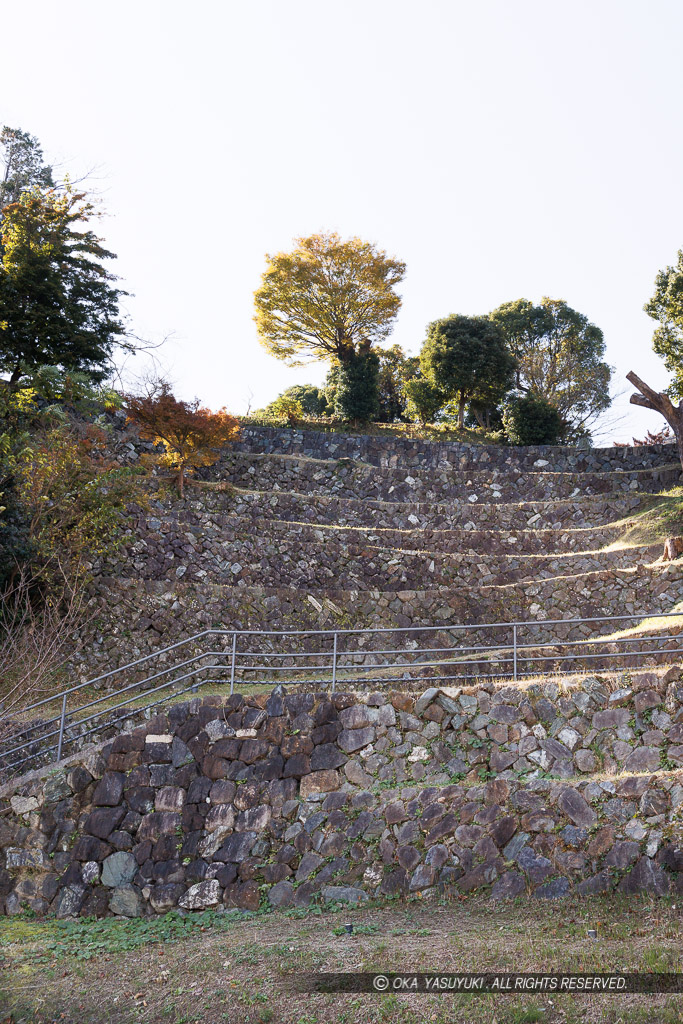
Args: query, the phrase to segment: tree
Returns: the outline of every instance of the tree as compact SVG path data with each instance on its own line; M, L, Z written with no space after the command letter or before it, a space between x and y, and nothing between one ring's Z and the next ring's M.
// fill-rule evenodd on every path
M260 288L255 293L256 322L260 341L271 354L291 365L299 365L307 359L337 361L342 365L350 364L354 356L388 337L402 300L393 290L405 275L405 264L377 249L375 245L354 238L344 241L335 233L314 235L296 240L296 247L292 252L269 255Z
M667 267L658 273L655 280L655 293L644 307L645 312L658 323L653 336L653 350L663 358L666 367L673 378L672 384L667 390L670 395L683 399L683 250L679 250L676 265Z
M378 394L379 407L378 418L379 422L391 423L405 418L408 399L405 390L405 385L419 370L419 357L406 357L400 345L395 345L390 348L378 351L379 361Z
M663 392L657 392L631 371L625 376L640 392L631 396L630 403L661 413L671 428L676 441L679 457L683 466L683 250L679 250L677 265L667 267L656 275L654 296L645 304L644 309L658 324L653 336L653 350L663 358L667 369L673 377L672 385ZM680 400L675 405L672 398Z
M465 421L465 425L469 427L480 427L486 431L496 431L502 429L502 410L499 405L482 402L471 401L469 406L468 415Z
M272 415L285 420L292 426L296 425L300 420L304 418L305 412L302 404L299 400L283 394L268 406L266 411Z
M378 381L379 377L379 358L376 352L362 350L335 369L334 412L343 419L350 421L355 425L368 422L376 417L379 407Z
M239 436L239 423L223 409L215 413L200 406L198 398L190 403L176 399L166 381L161 380L151 384L146 394L139 396L125 395L125 406L129 421L137 425L141 437L160 443L166 450L161 462L177 470L176 481L180 496L184 496L185 478L196 468L212 465L219 459L220 449Z
M468 401L486 404L496 404L511 387L514 380L515 360L508 351L501 329L487 317L472 317L453 315L430 324L420 355L421 370L446 396L455 398L458 403L458 427L463 428L465 408Z
M327 411L328 405L324 391L316 386L308 385L293 385L283 391L281 395L266 407L265 413L273 413L275 405L281 399L287 399L300 403L302 410L302 415L315 416L323 415Z
M87 372L96 380L103 380L113 350L125 333L119 310L119 298L126 293L112 286L116 279L102 263L115 257L87 225L95 211L83 193L75 192L67 186L62 194L34 187L5 208L2 224L2 261L0 265L0 371L10 375L10 385L15 386L24 373L45 365Z
M97 422L91 423L93 407L100 413L111 406L108 394L80 379L73 381L68 375L38 374L28 387L0 390L0 593L24 571L39 591L52 588L52 577L73 582L81 574L82 566L109 544L122 520L121 513L139 492L130 470L122 468L107 455L107 433Z
M630 381L640 393L631 395L630 399L631 403L660 413L671 427L676 441L680 461L683 467L683 400L679 400L675 406L667 392L657 392L648 385L632 371L626 375L626 379Z
M86 587L95 557L111 554L122 541L130 504L145 505L145 494L136 470L121 466L109 456L107 429L89 421L109 408L109 396L83 379L54 371L38 373L27 385L0 389L0 692L6 710L30 693L36 700L62 670L65 656L80 644L85 623L92 617Z
M602 331L564 301L544 297L538 306L525 299L503 304L490 314L490 319L500 327L510 350L517 360L516 385L520 390L542 396L552 402L571 428L581 433L611 404L609 389L613 370L603 359L605 347Z
M411 421L416 418L422 425L433 421L446 402L446 397L441 389L431 380L420 373L406 381L404 388L406 399L406 413Z
M566 429L566 424L555 405L542 396L530 392L524 395L513 397L506 405L503 415L503 425L509 441L515 445L556 445L562 438Z
M4 126L0 134L0 145L3 149L4 168L0 185L0 221L2 217L2 211L7 205L19 202L23 192L38 186L44 189L55 188L55 183L52 174L52 168L43 163L43 153L38 139L21 130Z

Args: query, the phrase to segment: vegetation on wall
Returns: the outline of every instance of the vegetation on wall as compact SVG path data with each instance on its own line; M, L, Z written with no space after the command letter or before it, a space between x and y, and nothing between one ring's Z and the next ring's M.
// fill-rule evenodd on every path
M85 589L94 559L113 550L118 543L129 503L144 501L136 474L112 459L105 410L112 407L113 395L79 375L72 376L55 368L46 368L13 388L6 384L0 388L0 650L0 673L5 701L40 689L61 659L64 648L73 641L85 613Z
M184 495L184 480L197 468L214 464L219 457L220 449L238 437L240 428L237 420L223 409L215 413L201 406L198 399L188 402L175 398L168 383L163 379L151 384L146 394L124 396L125 406L129 421L137 426L140 436L163 446L165 452L159 459L160 464L170 467L176 473L176 482L180 496Z

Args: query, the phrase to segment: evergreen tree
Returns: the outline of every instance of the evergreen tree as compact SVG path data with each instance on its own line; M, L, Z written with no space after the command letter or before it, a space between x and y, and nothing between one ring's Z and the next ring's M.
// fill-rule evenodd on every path
M458 405L458 427L463 428L466 403L472 401L486 405L495 405L512 386L514 381L515 360L508 350L500 328L487 317L470 317L459 315L452 315L430 324L420 355L422 373L442 391L446 399L454 398Z
M0 265L0 371L9 374L11 385L15 385L24 374L45 365L87 372L97 381L104 378L114 348L126 334L119 310L119 298L126 293L114 287L115 277L103 265L114 256L87 225L95 211L84 195L67 187L61 194L35 186L29 191L22 192L18 200L5 207L2 225L2 259Z
M356 424L369 422L376 417L379 407L378 383L379 379L379 356L367 348L355 354L337 368L335 396L335 414Z

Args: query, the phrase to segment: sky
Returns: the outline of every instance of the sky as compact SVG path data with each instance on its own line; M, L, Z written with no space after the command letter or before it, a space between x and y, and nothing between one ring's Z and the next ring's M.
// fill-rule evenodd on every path
M3 8L0 121L39 137L48 161L77 177L87 171L105 214L96 229L114 252L132 332L154 344L169 338L155 356L179 396L238 413L261 407L292 383L323 382L324 363L291 370L260 347L253 318L253 298L268 254L290 249L296 238L327 230L362 238L406 262L403 303L390 341L417 355L429 322L450 313L481 314L516 298L563 298L603 330L618 398L599 440L627 440L664 424L659 415L629 405L625 374L632 369L657 389L667 385L667 373L650 348L654 323L643 311L659 269L674 263L683 242L683 60L683 4L678 0L376 0L194 0L118 0L114 2L26 0ZM126 362L128 376L144 373L145 356Z

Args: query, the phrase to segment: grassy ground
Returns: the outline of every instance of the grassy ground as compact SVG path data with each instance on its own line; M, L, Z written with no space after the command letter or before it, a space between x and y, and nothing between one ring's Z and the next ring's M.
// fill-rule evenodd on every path
M642 510L621 522L624 531L617 546L626 546L652 544L671 536L680 536L683 532L683 487L677 486L650 496L642 496L644 506Z
M683 919L680 907L671 902L610 897L541 904L519 899L502 907L473 898L460 901L391 901L360 909L295 910L253 914L207 912L182 918L175 914L151 920L33 921L24 917L0 919L0 1020L7 1024L103 1024L219 1022L226 1024L381 1024L419 1024L530 1024L534 1022L637 1024L683 1023L683 999L680 995L458 994L312 994L297 990L296 981L304 972L453 971L559 972L578 971L680 972L683 968ZM345 923L354 923L354 935L345 934ZM597 930L598 939L588 937L588 928Z

